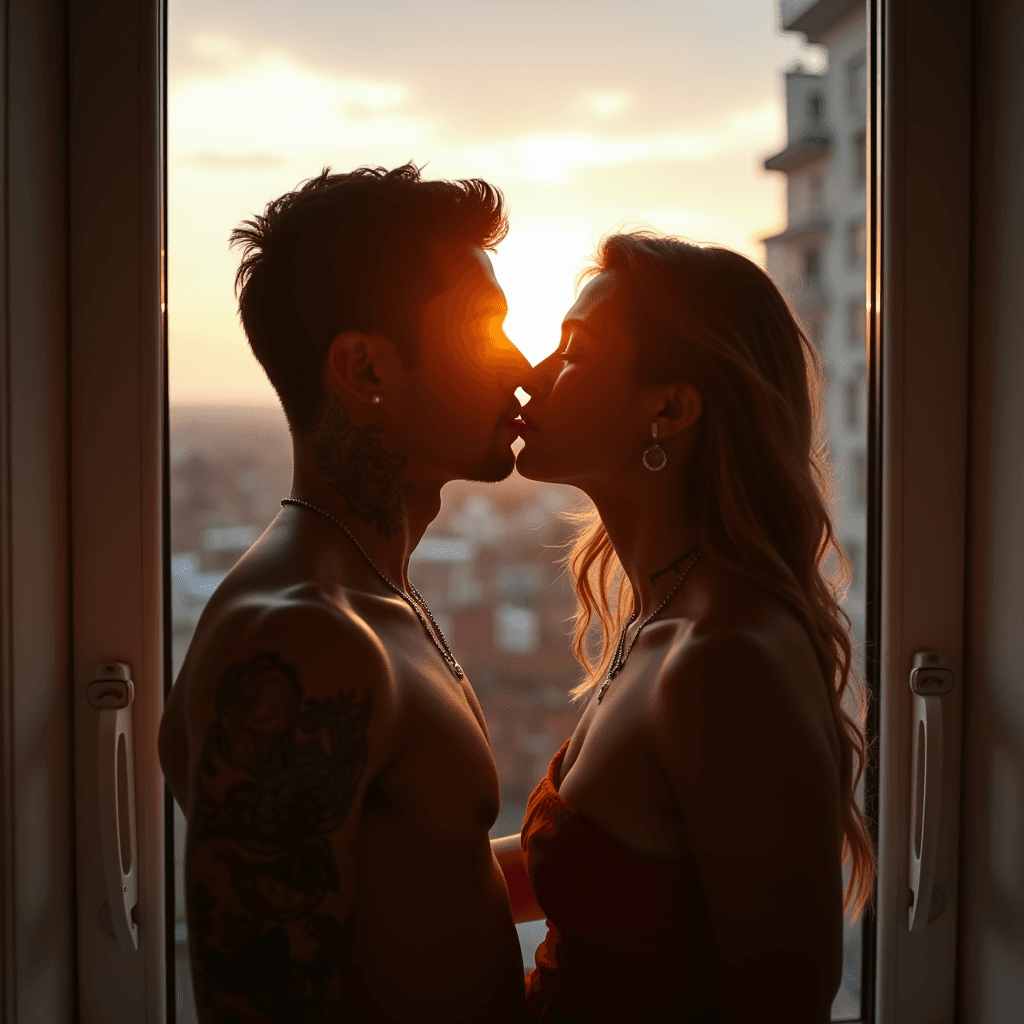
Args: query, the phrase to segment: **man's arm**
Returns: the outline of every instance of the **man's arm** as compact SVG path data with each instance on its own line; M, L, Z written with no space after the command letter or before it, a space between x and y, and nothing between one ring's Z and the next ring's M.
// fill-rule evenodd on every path
M389 715L388 665L374 640L319 610L278 612L260 626L248 652L221 670L214 689L215 716L204 738L195 773L185 870L191 963L198 1015L203 1024L274 1024L280 1021L341 1020L353 948L354 850L363 796L378 767Z
M712 927L717 983L723 1018L729 1024L810 1024L828 1020L831 1001L839 981L842 951L841 820L837 769L826 739L816 734L799 695L823 684L820 677L788 681L758 643L742 635L725 635L707 640L663 681L655 747L659 762L675 789L706 895Z
M186 726L180 686L175 684L170 694L161 719L158 738L158 751L160 763L167 783L173 797L184 812L187 808L187 791L188 751Z

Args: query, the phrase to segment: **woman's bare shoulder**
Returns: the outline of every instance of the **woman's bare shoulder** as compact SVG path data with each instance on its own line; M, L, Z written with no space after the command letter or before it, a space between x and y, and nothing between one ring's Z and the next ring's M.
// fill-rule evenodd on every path
M708 598L699 616L678 632L675 642L668 647L662 675L667 679L699 679L709 672L715 676L731 667L753 668L776 677L822 688L821 668L808 632L794 611L777 596L736 574L720 573L708 585Z
M661 730L679 739L691 734L714 732L735 737L749 728L772 734L774 743L791 741L802 746L808 741L831 760L839 755L828 685L809 636L796 614L779 601L752 590L734 605L733 615L717 613L682 633L668 651L658 677L655 706Z

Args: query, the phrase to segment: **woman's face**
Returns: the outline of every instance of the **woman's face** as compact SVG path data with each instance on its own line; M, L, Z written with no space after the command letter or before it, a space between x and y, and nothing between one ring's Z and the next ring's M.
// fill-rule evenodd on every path
M525 443L517 458L517 470L527 478L575 485L588 492L595 486L613 484L636 471L642 472L642 452L651 443L651 425L659 403L654 389L641 387L634 379L635 346L622 317L617 271L606 271L591 279L563 320L560 347L534 369L522 386L532 397L521 415L524 423L521 433Z

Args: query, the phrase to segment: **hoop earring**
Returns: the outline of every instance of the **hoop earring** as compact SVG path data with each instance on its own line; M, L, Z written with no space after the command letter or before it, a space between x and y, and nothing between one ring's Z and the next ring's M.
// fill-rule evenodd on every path
M657 443L658 434L657 421L652 423L652 436L656 441L644 451L642 459L644 467L651 472L656 472L662 470L665 466L667 462L667 456L663 448Z

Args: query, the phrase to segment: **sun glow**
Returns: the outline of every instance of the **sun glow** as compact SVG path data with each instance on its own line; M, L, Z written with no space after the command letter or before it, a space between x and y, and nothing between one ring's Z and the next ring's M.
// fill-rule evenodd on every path
M565 69L552 101L526 118L499 107L474 119L437 98L437 75L458 72L397 61L382 65L356 60L311 61L285 46L213 30L194 32L180 41L182 58L169 82L169 173L172 402L273 403L276 399L241 332L233 296L234 259L226 247L231 228L327 165L339 171L365 164L395 166L412 158L432 178L483 177L502 188L508 201L511 231L492 260L510 306L505 332L534 365L557 346L562 318L574 300L576 277L605 233L638 225L732 246L760 260L759 238L782 214L780 184L751 166L761 155L777 149L785 129L777 96L739 94L725 113L712 118L697 101L652 113L650 91L578 78ZM462 89L458 104L471 100Z
M505 321L505 333L534 366L558 346L562 318L574 301L576 273L587 261L593 248L590 232L570 227L556 228L541 225L526 225L512 232L492 258L497 278L506 295L510 309Z

